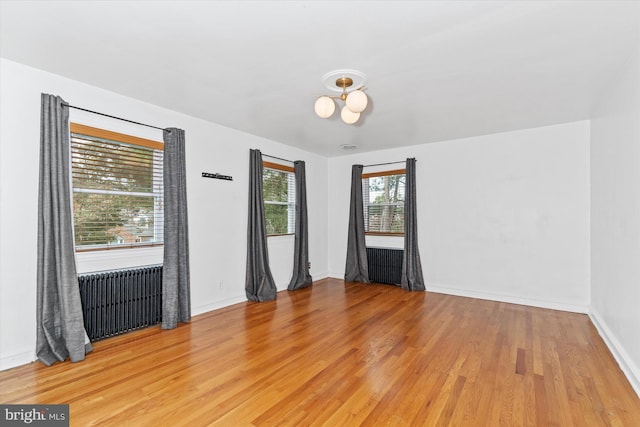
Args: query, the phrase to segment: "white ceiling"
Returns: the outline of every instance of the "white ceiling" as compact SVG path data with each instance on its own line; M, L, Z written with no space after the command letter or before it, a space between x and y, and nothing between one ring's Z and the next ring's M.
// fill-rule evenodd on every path
M199 118L327 156L342 155L341 144L356 144L361 152L587 119L594 99L639 45L640 2L630 1L273 1L1 1L0 6L0 56ZM320 80L326 72L344 68L356 69L368 75L367 91L371 104L357 125L342 124L338 116L323 120L314 115L313 106L316 97L327 92Z

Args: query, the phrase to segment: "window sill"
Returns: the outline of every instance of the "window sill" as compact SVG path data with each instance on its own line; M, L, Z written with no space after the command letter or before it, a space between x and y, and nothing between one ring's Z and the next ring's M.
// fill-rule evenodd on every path
M76 247L75 251L78 253L96 252L116 250L126 250L147 248L156 247L163 247L163 243L149 244L142 243L140 244L133 244L108 246L94 247Z
M162 245L148 246L128 248L119 248L116 250L97 250L76 252L76 261L77 271L79 274L120 269L133 268L148 265L160 264L163 262L164 248Z
M400 248L404 248L404 234L379 234L367 233L365 236L365 242L367 246L374 247L381 247Z

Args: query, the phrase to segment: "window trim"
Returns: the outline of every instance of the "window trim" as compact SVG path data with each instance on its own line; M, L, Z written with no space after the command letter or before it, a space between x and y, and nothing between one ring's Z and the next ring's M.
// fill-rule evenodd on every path
M395 175L406 175L406 169L398 169L394 170L391 170L362 174L362 179L366 179L374 177L386 176Z
M119 142L131 144L164 151L164 143L144 138L121 133L98 128L72 122L70 125L70 132L103 139L111 140Z
M131 243L129 244L119 244L118 246L98 247L79 247L75 246L75 252L78 253L95 252L120 250L129 249L145 248L160 247L164 246L164 243Z
M378 177L396 175L406 175L406 169L397 169L393 170L387 170L383 171L366 173L361 175L361 180ZM403 232L391 232L369 231L365 231L365 236L385 236L398 237L402 237L406 234Z
M295 172L294 168L289 166L271 162L265 161L262 162L263 168L267 168L272 169L293 173Z
M164 143L162 142L100 128L90 126L70 121L69 126L70 134L78 134L101 139L110 140L117 142L140 146L160 151L164 151ZM78 247L74 242L74 249L75 253L96 253L105 251L124 250L130 250L140 248L164 247L164 243L136 243L122 244L117 246L83 247ZM73 185L71 189L73 193Z

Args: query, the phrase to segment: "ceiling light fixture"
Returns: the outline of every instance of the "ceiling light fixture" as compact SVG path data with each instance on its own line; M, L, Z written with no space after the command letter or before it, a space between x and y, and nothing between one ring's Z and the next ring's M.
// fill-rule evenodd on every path
M366 76L361 72L354 70L336 70L323 75L322 81L326 88L332 91L341 93L338 95L323 95L316 99L315 106L315 111L318 116L322 118L328 118L332 116L335 111L336 107L334 99L339 99L345 103L341 110L340 115L343 121L348 124L354 124L359 120L361 112L365 110L368 104L368 97L363 91L366 81Z

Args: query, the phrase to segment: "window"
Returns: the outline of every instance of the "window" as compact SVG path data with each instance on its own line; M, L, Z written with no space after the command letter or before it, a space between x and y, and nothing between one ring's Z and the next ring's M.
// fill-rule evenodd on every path
M369 234L404 234L404 207L405 185L406 180L405 169L364 174L362 176L363 202L365 225L365 232Z
M268 236L278 235L295 234L295 198L296 190L294 168L269 162L263 162L263 191L265 214L266 231Z
M155 245L163 243L163 143L78 124L71 123L71 145L74 228L76 251L82 251L115 248L125 248Z

